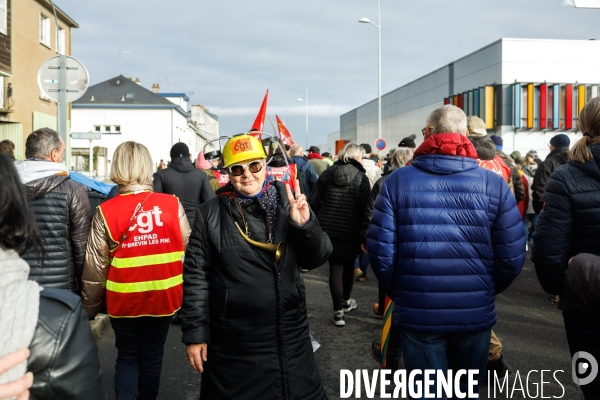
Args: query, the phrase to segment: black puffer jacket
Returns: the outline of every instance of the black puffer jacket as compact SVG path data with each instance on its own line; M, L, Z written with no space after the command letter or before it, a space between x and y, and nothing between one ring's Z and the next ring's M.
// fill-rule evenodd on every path
M600 255L600 145L591 147L594 159L584 164L573 161L557 169L550 177L546 186L546 202L533 234L532 259L535 265L537 275L543 289L550 294L561 294L559 306L563 309L581 306L576 299L563 292L565 272L570 258L581 253Z
M26 184L31 198L36 221L44 239L44 256L31 252L22 257L30 266L30 273L29 278L48 288L66 289L79 295L81 291L81 276L91 219L90 205L85 186L71 180L69 176L55 175L50 177L34 180Z
M97 354L98 350L90 329L88 319L82 308L80 299L76 296L63 290L45 288L40 293L39 315L32 342L29 347L31 354L27 362L27 369L34 374L34 382L30 391L31 399L58 400L102 400L107 398Z
M353 159L348 163L337 161L320 176L308 202L318 217L319 222L332 241L334 250L332 256L343 259L355 258L360 250L363 222L371 190L369 181L361 164Z
M371 190L365 213L363 220L363 225L361 235L361 244L366 244L367 233L371 220L373 214L375 201L379 193L384 181L391 173L397 169L397 166L383 173L381 177L377 180Z
M219 190L217 197L200 206L186 252L184 266L184 295L181 313L182 319L183 342L187 344L208 343L208 358L203 375L201 399L326 399L313 352L309 335L304 285L299 267L314 268L324 264L332 250L330 240L320 227L313 212L306 225L300 226L289 221L289 203L283 182L273 182L269 194L270 199L278 198L273 243L283 242L283 255L277 263L272 254L247 243L237 230L234 221L243 228L245 219L252 239L263 243L267 241L266 209L256 197L242 204L244 220L230 183Z
M558 148L552 151L538 167L533 181L532 188L533 199L532 200L534 210L537 214L541 213L544 206L546 187L550 177L557 168L567 163L568 159L568 155L569 147L564 147L562 148Z
M196 209L205 202L215 197L215 193L205 172L195 168L194 164L188 158L180 157L175 157L171 162L168 168L159 171L154 174L153 188L155 193L161 193L172 194L178 197L186 213L190 226L193 225Z

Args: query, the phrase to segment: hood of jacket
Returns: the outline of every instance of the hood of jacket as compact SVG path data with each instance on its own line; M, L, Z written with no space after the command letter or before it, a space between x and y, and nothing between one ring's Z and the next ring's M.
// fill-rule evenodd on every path
M322 161L323 157L318 153L309 153L308 155L308 159L321 159Z
M26 184L32 181L57 175L62 176L67 176L69 175L67 167L62 163L56 163L51 161L41 160L26 160L15 165L16 168L22 183Z
M49 192L52 191L62 183L71 177L64 175L54 175L45 178L41 178L27 183L26 186L30 195L32 200L34 200L44 196Z
M538 167L536 166L538 165L528 165L522 168L523 173L532 178L534 177Z
M362 161L363 168L366 170L376 168L380 168L376 165L378 164L373 160L369 158L363 158Z
M583 164L573 160L569 160L569 164L570 164L585 172L588 175L595 178L595 179L600 180L600 144L588 147L592 153L593 159Z
M436 174L450 174L465 171L478 167L477 158L477 153L470 140L462 134L451 133L433 134L423 142L417 149L414 154L412 165L422 170Z
M470 140L474 147L480 160L494 160L496 153L496 148L494 142L491 140L490 135L481 136L469 135L468 138Z
M499 150L496 151L496 152L499 157L503 160L507 167L511 168L515 165L513 160L512 159L512 158L507 155L503 151Z
M296 163L298 170L300 170L304 168L304 166L309 162L300 156L292 156L292 160Z
M548 155L545 160L549 160L549 159L553 158L557 160L563 165L567 163L568 161L568 156L569 148L567 147L562 147L560 148L556 148L548 154Z
M336 161L331 168L333 175L333 182L336 186L341 187L345 187L350 185L356 176L360 172L364 173L366 172L364 168L361 163L355 160L351 159L347 164L341 161Z
M189 157L176 157L171 160L169 167L170 168L171 168L178 172L183 173L187 173L193 171L195 168L194 164L190 161Z

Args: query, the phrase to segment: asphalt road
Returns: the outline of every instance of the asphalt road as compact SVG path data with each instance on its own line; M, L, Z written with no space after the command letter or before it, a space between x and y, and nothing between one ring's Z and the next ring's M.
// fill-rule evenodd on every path
M561 312L549 300L538 284L532 264L528 259L522 273L508 290L497 297L498 322L494 329L504 347L504 356L519 374L511 374L508 382L512 395L507 395L506 387L501 394L498 388L494 398L492 384L488 398L487 386L482 387L481 399L540 398L541 370L551 370L544 375L543 396L575 400L584 399L580 391L571 378L571 360L564 331ZM353 296L358 302L358 308L346 315L346 327L335 327L332 321L332 308L328 285L328 266L327 265L303 275L305 281L311 334L320 342L321 346L315 354L319 365L323 383L330 399L340 399L340 369L369 369L371 373L377 366L370 354L371 341L380 336L381 322L372 312L372 304L377 300L377 285L373 275L364 283L355 283ZM181 337L180 326L172 325L166 345L159 399L179 400L199 398L200 375L193 371L185 359L185 347L180 341ZM99 341L99 355L110 399L114 399L114 365L116 358L113 330L108 328ZM556 377L561 384L557 383L552 374L557 370ZM527 382L527 374L533 370L539 371L529 373L529 386ZM362 398L367 398L363 389Z

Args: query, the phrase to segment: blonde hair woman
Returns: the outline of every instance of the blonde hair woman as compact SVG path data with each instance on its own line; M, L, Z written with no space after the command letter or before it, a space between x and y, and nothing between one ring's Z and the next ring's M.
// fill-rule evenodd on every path
M370 192L370 184L361 163L362 156L365 152L358 144L348 143L340 150L337 161L320 176L314 188L309 201L310 206L317 215L320 225L329 236L333 245L333 252L329 259L330 272L329 281L330 290L333 302L333 319L336 326L345 326L344 312L349 312L357 307L356 299L350 298L354 279L354 261L360 252L362 219L365 213Z
M132 141L120 144L114 152L111 170L111 178L118 186L118 196L99 205L93 219L88 241L83 274L83 304L89 318L93 319L99 311L104 300L116 338L115 345L118 351L115 373L115 391L117 399L156 399L158 394L164 347L172 316L181 306L183 293L182 289L183 257L190 232L190 227L184 210L176 196L153 192L152 187L153 164L149 151L144 145Z
M600 302L594 294L598 291L597 283L600 279L599 269L574 268L569 265L569 259L584 252L600 256L600 97L596 97L583 107L579 119L579 129L584 135L570 151L568 164L554 171L548 181L545 194L545 205L537 223L533 237L532 255L539 281L546 292L560 295L559 308L563 310L563 315L568 343L572 355L583 350L600 360L600 320L598 316ZM586 399L600 398L600 379L580 387Z

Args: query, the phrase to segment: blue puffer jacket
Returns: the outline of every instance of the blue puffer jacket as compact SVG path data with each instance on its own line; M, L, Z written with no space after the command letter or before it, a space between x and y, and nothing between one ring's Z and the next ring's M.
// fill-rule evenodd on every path
M456 134L437 134L428 138L416 152L412 165L395 171L385 181L377 199L367 238L368 252L373 270L386 292L395 301L394 323L404 330L425 333L445 334L475 332L490 328L496 323L495 295L506 289L520 273L525 259L525 240L521 219L514 197L505 181L496 173L479 167L476 160L477 153L465 136Z

